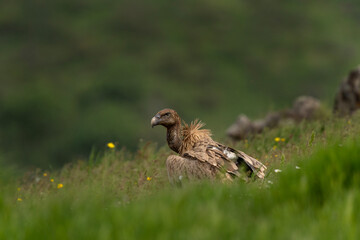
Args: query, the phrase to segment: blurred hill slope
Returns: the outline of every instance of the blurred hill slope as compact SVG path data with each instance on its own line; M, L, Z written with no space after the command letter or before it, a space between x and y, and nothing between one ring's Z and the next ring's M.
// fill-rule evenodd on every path
M134 150L139 138L163 141L163 132L150 132L149 118L162 107L174 107L186 121L199 117L219 136L241 111L252 116L263 115L265 110L286 106L298 95L307 94L328 100L332 98L341 79L349 70L359 63L360 42L359 22L360 11L354 0L341 3L337 1L315 2L307 0L298 5L292 2L248 1L133 1L55 0L50 2L30 0L26 1L4 1L0 5L0 84L0 150L5 153L8 159L33 165L59 165L69 161L71 156L87 155L93 145L98 146L107 141L115 141Z

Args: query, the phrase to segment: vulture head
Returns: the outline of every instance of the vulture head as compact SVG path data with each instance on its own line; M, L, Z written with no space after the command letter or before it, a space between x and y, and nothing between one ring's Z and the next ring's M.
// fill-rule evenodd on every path
M181 123L180 117L178 116L177 112L171 109L164 109L160 111L151 119L151 126L153 127L159 125L161 125L167 128L170 128Z

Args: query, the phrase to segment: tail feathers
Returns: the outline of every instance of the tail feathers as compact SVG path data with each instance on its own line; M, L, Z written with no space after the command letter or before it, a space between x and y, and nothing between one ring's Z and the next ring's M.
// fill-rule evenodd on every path
M239 151L237 151L238 155L246 164L246 165L250 167L251 169L256 175L258 177L261 179L264 179L265 175L265 170L266 172L267 167L259 161L252 157L248 155L243 152Z

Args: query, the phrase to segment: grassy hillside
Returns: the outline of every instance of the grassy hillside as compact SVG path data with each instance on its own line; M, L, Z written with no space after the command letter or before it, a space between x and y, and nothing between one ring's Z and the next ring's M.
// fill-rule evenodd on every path
M325 121L303 123L299 126L288 125L264 133L237 145L236 147L262 160L268 167L268 174L265 181L257 181L247 184L237 180L232 183L222 184L217 182L201 181L193 183L185 182L182 188L171 187L168 183L165 166L165 159L170 153L166 146L159 148L154 144L144 142L134 155L118 146L114 149L108 149L102 154L92 154L88 162L81 161L64 167L61 171L41 169L29 173L15 184L1 185L0 208L0 239L97 239L267 239L271 237L277 239L358 239L360 235L358 227L360 220L360 192L358 187L360 183L360 149L359 145L360 121L360 114L350 119L329 119ZM276 174L275 169L283 170Z
M99 147L112 140L132 150L136 150L139 138L165 143L161 134L149 129L149 120L160 108L171 107L177 110L186 121L198 118L203 119L218 136L234 121L239 113L244 113L253 117L264 116L267 110L289 106L298 95L309 94L331 103L339 83L348 71L360 63L360 32L355 30L359 27L360 10L356 1L319 1L304 0L299 3L286 1L270 2L266 0L217 1L111 0L102 1L88 0L56 0L48 1L26 0L13 0L0 2L0 150L10 162L42 167L61 166L75 158L86 155L93 146Z

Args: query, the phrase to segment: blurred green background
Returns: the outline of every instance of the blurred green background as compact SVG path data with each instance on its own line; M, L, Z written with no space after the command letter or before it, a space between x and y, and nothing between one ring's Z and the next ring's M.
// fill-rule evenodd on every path
M331 106L333 97L341 80L349 71L360 63L360 8L357 1L291 1L245 0L237 1L225 0L169 1L59 0L46 1L38 0L5 0L0 3L0 152L4 159L26 166L55 167L80 157L88 156L92 147L104 148L106 142L113 141L119 146L135 150L140 139L156 141L165 144L165 129L150 129L150 119L159 110L165 107L175 108L186 122L199 117L213 130L217 138L224 136L224 131L241 112L253 117L265 116L266 111L289 106L298 95L311 95L319 98Z

